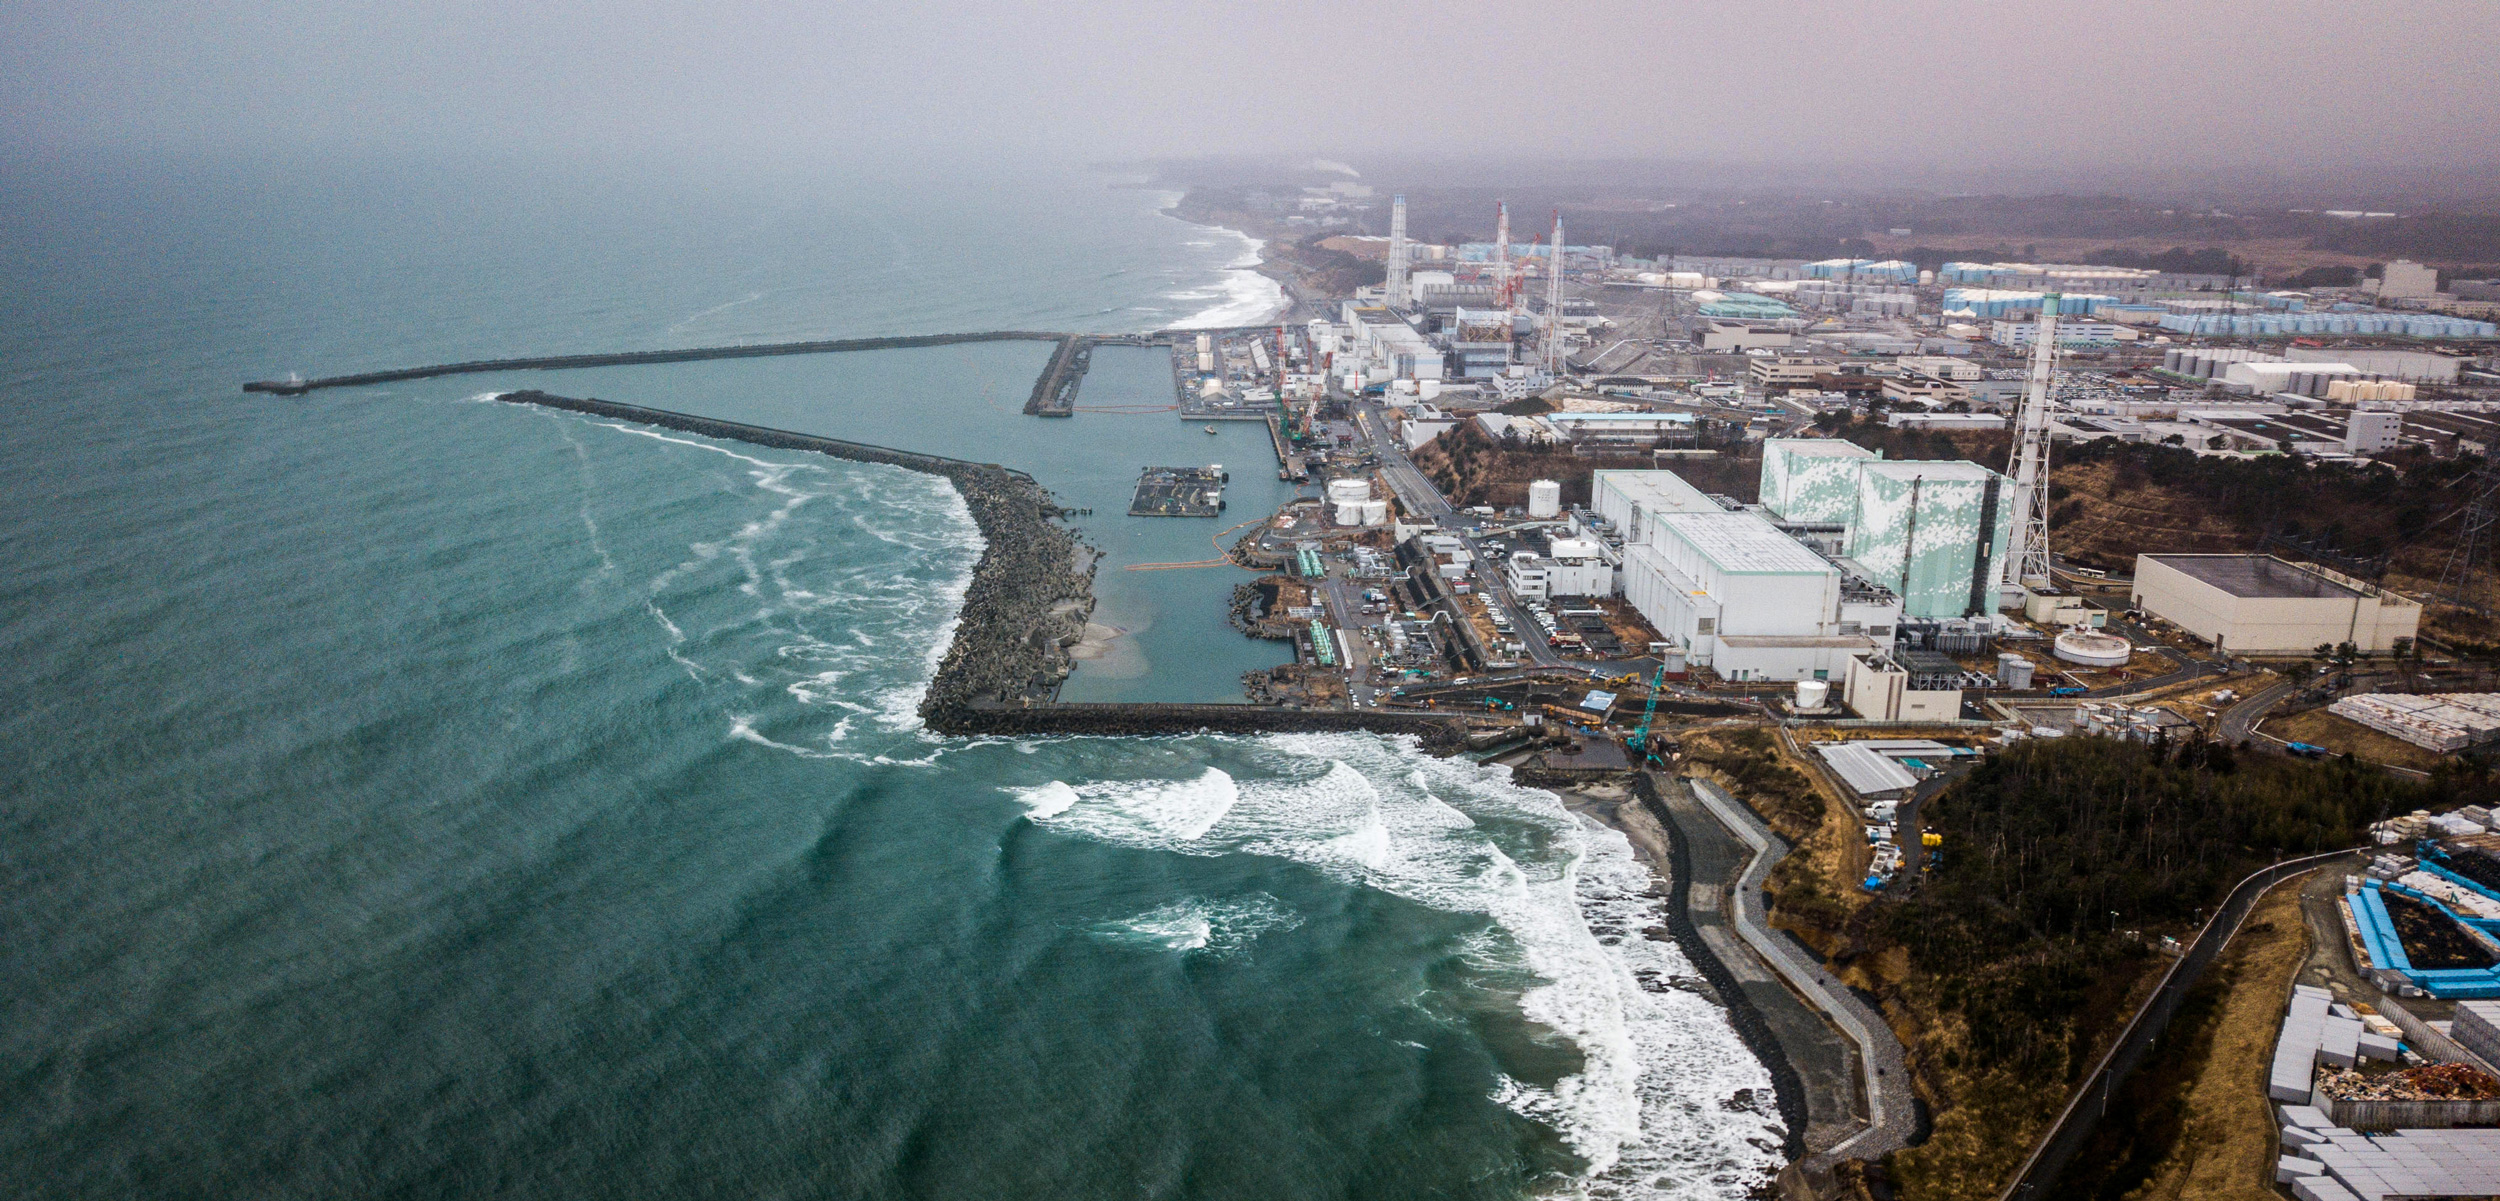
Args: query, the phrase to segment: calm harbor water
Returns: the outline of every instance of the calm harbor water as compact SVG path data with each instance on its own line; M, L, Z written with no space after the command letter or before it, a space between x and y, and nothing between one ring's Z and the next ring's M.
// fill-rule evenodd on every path
M1768 1079L1706 1003L1635 977L1683 975L1624 842L1501 775L1371 737L942 740L912 717L979 542L958 498L933 478L476 400L499 387L539 387L1016 464L1095 517L1083 524L1108 553L1099 618L1131 632L1069 695L1218 696L1277 655L1127 562L1207 558L1214 523L1116 518L1145 462L1237 463L1233 508L1248 517L1280 496L1255 428L1209 436L1166 415L1017 416L1043 348L1007 346L445 381L281 399L238 395L241 379L521 353L997 327L1141 329L1256 301L1238 239L1158 216L1158 197L1088 177L615 179L530 172L141 170L50 162L0 175L0 392L19 424L0 452L0 660L16 703L0 716L0 1150L19 1195L995 1197L1737 1196L1776 1166L1777 1121L1727 1102ZM1169 396L1161 355L1100 351L1084 400Z

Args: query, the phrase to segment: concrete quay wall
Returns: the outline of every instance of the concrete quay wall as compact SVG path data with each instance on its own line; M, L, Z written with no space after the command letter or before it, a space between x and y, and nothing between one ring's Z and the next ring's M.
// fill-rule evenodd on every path
M1300 709L1246 704L1126 703L1040 703L1028 706L975 705L944 715L944 725L932 715L931 726L949 733L1005 735L1149 736L1212 733L1342 732L1361 731L1417 737L1426 751L1452 755L1465 749L1466 727L1453 717L1357 710Z

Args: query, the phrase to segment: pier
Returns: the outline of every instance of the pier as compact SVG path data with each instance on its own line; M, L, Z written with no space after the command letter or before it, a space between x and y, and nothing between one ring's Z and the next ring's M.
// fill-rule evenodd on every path
M1296 483L1306 482L1309 478L1309 471L1303 457L1292 448L1286 435L1280 418L1271 413L1265 420L1272 444L1280 464L1279 478Z
M1164 517L1216 517L1224 508L1222 493L1228 477L1218 466L1205 468L1149 467L1142 472L1128 511L1131 516Z
M1023 411L1026 415L1063 418L1073 416L1076 395L1090 364L1091 350L1098 340L1084 336L1072 335L1062 339L1036 383Z

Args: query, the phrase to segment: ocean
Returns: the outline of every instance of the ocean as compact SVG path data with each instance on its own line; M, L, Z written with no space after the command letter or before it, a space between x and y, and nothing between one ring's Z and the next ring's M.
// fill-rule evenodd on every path
M1280 500L1261 434L1112 411L1044 423L1017 413L1046 347L1011 345L455 379L281 398L241 395L240 381L504 355L997 328L1128 330L1261 319L1275 303L1248 239L1160 215L1174 197L1071 170L611 174L521 166L225 168L42 161L0 174L0 391L18 428L0 447L0 654L12 696L0 742L0 1152L15 1195L770 1197L1738 1197L1780 1166L1766 1073L1689 980L1626 841L1503 773L1372 736L941 739L914 716L980 544L962 502L937 478L492 402L512 385L677 409L1023 466L1088 517L1114 649L1069 680L1070 699L1222 699L1283 653L1223 625L1219 574L1122 569L1211 556L1211 534ZM1227 521L1141 521L1120 514L1139 465L1238 462ZM1102 353L1080 403L1169 396L1159 354Z

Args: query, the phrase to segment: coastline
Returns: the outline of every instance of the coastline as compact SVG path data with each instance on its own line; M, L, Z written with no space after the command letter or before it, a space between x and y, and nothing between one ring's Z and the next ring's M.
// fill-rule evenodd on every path
M1618 795L1606 795L1584 784L1555 787L1569 810L1621 832L1662 893L1667 926L1640 933L1674 943L1708 984L1710 995L1741 1042L1772 1077L1773 1100L1786 1131L1781 1152L1792 1165L1808 1153L1807 1134L1812 1117L1803 1080L1787 1047L1727 965L1701 936L1692 919L1693 864L1678 830L1660 813L1661 803L1647 773L1634 773L1629 788L1608 788Z
M1182 223L1239 237L1247 244L1246 255L1224 268L1227 276L1245 273L1267 280L1275 295L1249 320L1212 320L1215 315L1223 314L1226 308L1246 302L1238 298L1172 325L1173 329L1231 328L1287 322L1303 314L1305 299L1297 287L1294 270L1279 258L1266 253L1272 239L1236 227L1183 215L1182 197L1156 211Z

